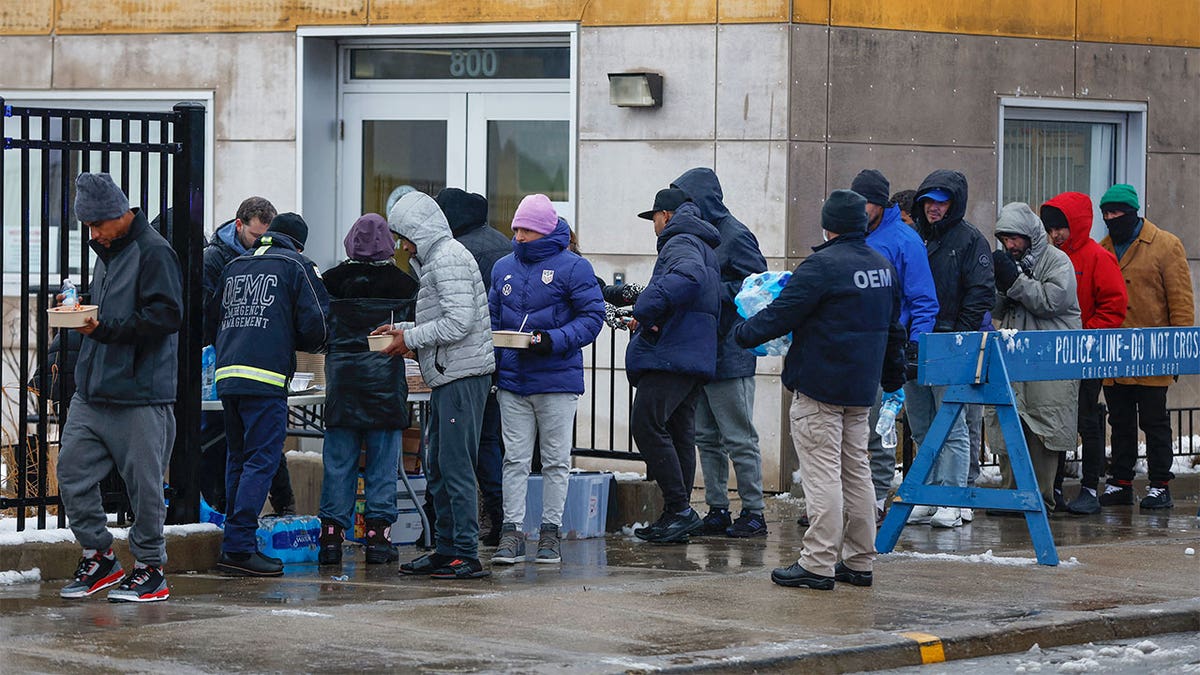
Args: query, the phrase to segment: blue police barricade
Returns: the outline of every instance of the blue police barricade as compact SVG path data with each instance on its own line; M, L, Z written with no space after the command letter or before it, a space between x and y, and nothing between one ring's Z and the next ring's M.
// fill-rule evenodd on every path
M1022 430L1010 382L1200 374L1200 327L1058 331L1009 331L925 334L920 337L920 359L917 381L923 385L948 385L943 402L878 533L875 546L879 553L891 553L914 505L1023 511L1039 564L1058 565L1058 557ZM994 405L1007 448L1016 490L925 485L957 415L965 404Z

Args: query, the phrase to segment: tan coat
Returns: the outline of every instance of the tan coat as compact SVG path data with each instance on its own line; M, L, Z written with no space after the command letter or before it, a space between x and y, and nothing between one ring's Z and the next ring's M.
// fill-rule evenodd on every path
M1132 242L1118 263L1128 291L1128 307L1122 328L1172 327L1193 326L1195 321L1192 283L1185 250L1179 238L1144 219L1142 228L1136 240ZM1171 376L1106 379L1104 384L1137 384L1147 386L1168 386L1174 381ZM1116 253L1110 236L1100 243L1105 249Z

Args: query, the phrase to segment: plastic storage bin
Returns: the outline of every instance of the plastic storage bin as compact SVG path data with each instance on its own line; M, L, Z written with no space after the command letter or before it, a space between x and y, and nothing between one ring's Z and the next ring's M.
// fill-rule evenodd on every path
M564 539L584 539L604 536L612 477L611 473L593 472L574 472L569 475L568 489L560 534ZM527 483L526 512L522 529L527 536L534 537L538 534L542 515L542 475L531 474Z
M416 509L406 509L399 512L397 521L391 527L390 537L393 544L404 545L416 543L422 534L422 525L420 515Z
M422 508L426 497L427 483L426 477L422 474L411 475L410 473L407 477L415 493L416 500L415 502L410 498L402 480L397 479L397 506L400 511L413 510Z

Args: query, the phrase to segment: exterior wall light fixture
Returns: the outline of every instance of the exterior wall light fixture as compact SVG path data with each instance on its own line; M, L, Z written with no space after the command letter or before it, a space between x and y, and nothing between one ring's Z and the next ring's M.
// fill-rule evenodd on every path
M631 73L608 73L610 92L609 100L610 104L622 107L649 108L657 108L662 106L663 98L663 76L657 73L639 72Z

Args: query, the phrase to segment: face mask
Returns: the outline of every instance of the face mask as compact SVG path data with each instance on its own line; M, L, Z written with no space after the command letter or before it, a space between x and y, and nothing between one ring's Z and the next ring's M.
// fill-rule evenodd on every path
M1116 218L1105 221L1111 237L1114 243L1120 244L1124 244L1132 239L1134 231L1141 219L1134 213L1126 213Z

